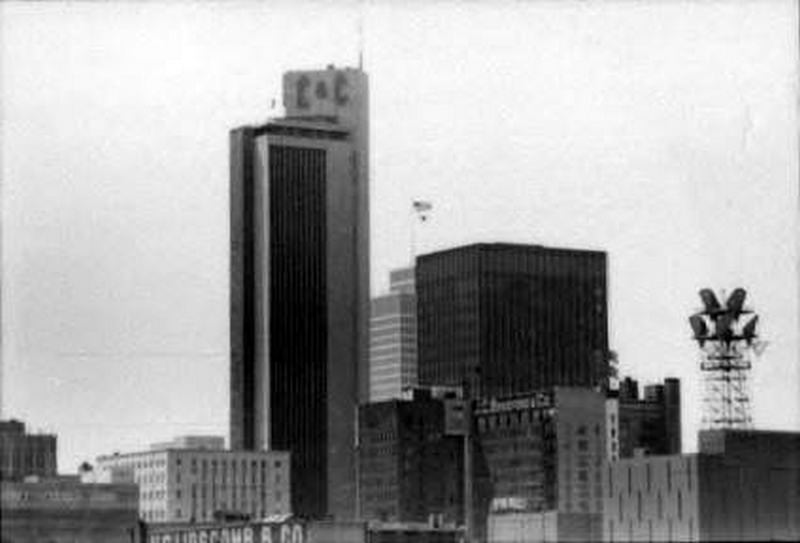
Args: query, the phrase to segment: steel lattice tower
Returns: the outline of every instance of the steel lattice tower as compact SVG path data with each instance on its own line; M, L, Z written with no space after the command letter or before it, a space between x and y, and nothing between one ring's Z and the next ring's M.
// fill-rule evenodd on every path
M764 343L757 341L756 327L759 317L744 306L747 291L737 287L722 306L711 289L702 289L699 294L704 306L702 310L690 316L689 320L701 352L701 370L704 376L705 389L703 423L704 428L750 428L752 424L750 397L748 386L748 373L752 366L753 354L760 354Z

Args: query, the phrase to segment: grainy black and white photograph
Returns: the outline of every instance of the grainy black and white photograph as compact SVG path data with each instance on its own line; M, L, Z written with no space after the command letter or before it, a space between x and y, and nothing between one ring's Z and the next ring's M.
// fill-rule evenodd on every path
M454 543L800 541L800 20L797 0L275 0L9 1L0 3L0 467L2 543Z

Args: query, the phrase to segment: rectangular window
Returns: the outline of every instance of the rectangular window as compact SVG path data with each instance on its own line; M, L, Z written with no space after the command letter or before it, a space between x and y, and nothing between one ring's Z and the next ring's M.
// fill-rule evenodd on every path
M682 494L680 490L678 492L677 499L678 519L682 521L682 514L683 510L682 503Z
M647 492L649 493L651 490L651 467L649 463L646 466L646 476Z

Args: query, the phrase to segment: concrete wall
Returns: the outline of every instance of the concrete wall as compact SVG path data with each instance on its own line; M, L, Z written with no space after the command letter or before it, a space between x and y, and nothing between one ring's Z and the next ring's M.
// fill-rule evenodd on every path
M771 540L800 541L800 433L758 431L716 430L700 432L700 450L707 454L700 455L701 521L701 538L710 541L750 541Z
M700 534L699 520L698 463L696 455L638 456L606 464L604 478L603 541L698 541Z

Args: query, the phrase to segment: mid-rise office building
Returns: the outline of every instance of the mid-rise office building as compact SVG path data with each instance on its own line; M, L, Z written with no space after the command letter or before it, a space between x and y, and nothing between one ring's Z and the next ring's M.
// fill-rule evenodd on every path
M796 541L800 535L800 433L741 430L712 430L700 432L698 454L651 456L640 454L606 465L603 534L606 541Z
M389 278L389 289L390 293L403 293L414 294L416 293L415 280L415 270L413 266L409 267L399 268L390 271Z
M463 402L452 394L447 397L428 390L413 390L407 399L396 399L362 405L359 410L359 493L361 518L371 521L390 522L425 522L431 519L444 523L463 522L463 443L464 419Z
M643 398L639 393L638 382L626 376L620 383L618 395L619 456L623 458L632 457L636 449L644 449L647 455L664 455L679 454L681 450L681 411L680 380L673 378L666 378L662 384L645 385Z
M476 395L488 397L499 397L530 393L552 386L595 386L606 376L605 365L609 357L607 314L606 256L604 252L551 248L529 245L479 243L417 257L416 286L418 299L419 373L421 384L459 386L468 378Z
M230 303L231 386L230 435L232 448L256 450L266 448L292 452L292 496L294 513L311 517L354 518L356 499L355 423L358 401L367 401L369 388L368 355L369 283L368 98L367 75L358 69L330 69L318 71L289 72L283 77L285 117L261 125L235 128L230 135L231 166L230 193L231 230Z
M56 435L42 434L31 434L26 432L25 424L17 420L0 421L0 480L7 481L22 481L26 476L54 477L57 473L57 458L56 454L57 440Z
M603 393L583 388L558 387L550 391L508 400L487 400L478 404L475 412L478 458L476 464L480 470L478 488L482 496L483 518L487 528L487 540L492 542L529 541L592 541L600 538L603 500L602 485L602 470L608 457L606 399Z
M149 523L212 521L219 514L233 513L255 518L291 513L290 488L290 456L288 452L227 450L222 448L222 438L189 437L162 444L156 444L148 451L98 457L94 475L97 482L116 483L136 483L139 487L139 511L142 519Z
M414 276L413 267L399 270L393 270L390 274L390 293L372 299L370 322L370 401L375 402L402 397L404 390L411 389L417 386L417 365L416 296L414 292Z

